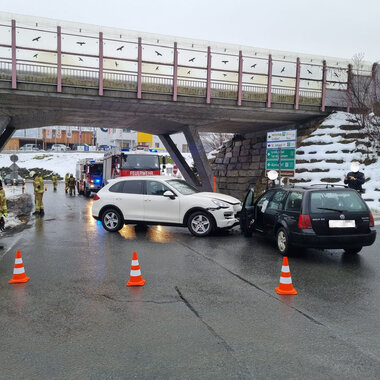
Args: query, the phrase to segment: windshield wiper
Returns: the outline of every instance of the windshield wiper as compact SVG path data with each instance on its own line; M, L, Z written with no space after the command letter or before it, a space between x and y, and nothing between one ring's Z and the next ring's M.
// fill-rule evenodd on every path
M341 213L344 211L342 210L331 208L323 208L319 207L316 209L327 210L333 211Z

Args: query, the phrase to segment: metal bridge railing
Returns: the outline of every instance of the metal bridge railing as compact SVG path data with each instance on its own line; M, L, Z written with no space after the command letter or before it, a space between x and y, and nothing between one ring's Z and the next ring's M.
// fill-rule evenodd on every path
M178 91L178 95L189 96L204 97L202 98L206 97L206 93L207 83L205 80L196 80L178 79L177 85Z
M314 106L325 111L326 91L350 92L350 75L358 75L376 78L378 66L367 63L357 69L349 61L308 55L298 57L292 52L269 52L258 48L216 44L211 46L206 42L193 41L181 38L170 41L170 37L137 34L127 31L109 30L100 33L98 28L56 21L52 23L27 16L17 16L17 20L4 16L0 11L0 81L11 82L11 88L16 90L19 82L54 85L59 93L64 86L97 89L99 96L104 96L103 90L129 91L136 93L136 98L141 99L144 93L170 95L173 101L181 100L185 97L201 97L208 105L214 99L235 100L238 107L251 101L265 103L268 108L277 103L292 104L295 110L301 105ZM376 95L372 90L371 97Z
M115 90L137 92L137 74L127 73L113 72L105 71L103 74L104 85L104 89Z
M39 65L22 63L17 63L17 73L19 82L31 83L48 84L55 84L57 81L57 70L56 66Z
M12 62L10 61L0 61L0 80L5 81L12 81Z
M99 78L97 70L80 69L68 67L62 67L62 84L68 86L75 87L94 88L98 88Z
M213 98L226 99L237 99L238 84L234 83L233 83L211 82L211 97Z
M267 87L265 86L259 86L243 84L242 87L242 96L243 100L265 102L267 99Z
M172 78L155 76L143 74L142 77L142 91L147 93L151 93L172 94L173 92L173 80Z
M272 102L275 103L281 103L294 104L295 94L295 89L293 88L273 87L272 88Z

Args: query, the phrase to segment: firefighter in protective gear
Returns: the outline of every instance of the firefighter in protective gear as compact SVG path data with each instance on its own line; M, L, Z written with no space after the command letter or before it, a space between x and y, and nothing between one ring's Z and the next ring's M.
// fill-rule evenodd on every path
M67 193L69 188L69 175L70 177L69 173L66 173L65 178L65 193Z
M35 211L32 215L39 215L43 216L44 214L43 196L44 192L44 184L42 175L38 175L36 172L33 176L34 181L33 183L34 187L35 203Z
M53 190L56 191L57 191L57 175L54 173L53 172L52 178L53 186Z
M75 190L76 180L73 176L73 174L70 174L70 176L68 182L69 188L69 192L70 196L74 195L75 197Z
M4 227L5 222L4 217L8 216L7 211L7 202L5 192L2 186L2 182L0 179L0 230L3 231L4 231L5 228ZM0 249L4 248L2 247L4 246L0 245Z

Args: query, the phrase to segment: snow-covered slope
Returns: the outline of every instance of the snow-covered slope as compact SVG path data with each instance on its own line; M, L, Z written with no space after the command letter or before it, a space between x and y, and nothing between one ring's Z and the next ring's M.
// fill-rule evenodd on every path
M361 170L365 175L367 181L364 186L366 192L363 196L371 209L380 211L380 161L378 156L366 147L368 140L358 128L352 119L352 115L342 112L338 112L333 114L324 121L319 128L314 131L309 137L302 141L296 152L297 170L294 182L309 184L320 183L343 184L344 176L350 171L351 161L359 161Z

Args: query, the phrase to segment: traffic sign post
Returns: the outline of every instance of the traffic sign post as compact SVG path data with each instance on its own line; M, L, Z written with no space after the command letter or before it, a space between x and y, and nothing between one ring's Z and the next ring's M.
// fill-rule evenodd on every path
M295 155L297 136L297 130L287 130L285 131L278 131L268 132L267 134L266 149L267 147L266 156L266 173L271 170L277 170L279 173L279 181L281 185L281 176L293 177L295 172Z

